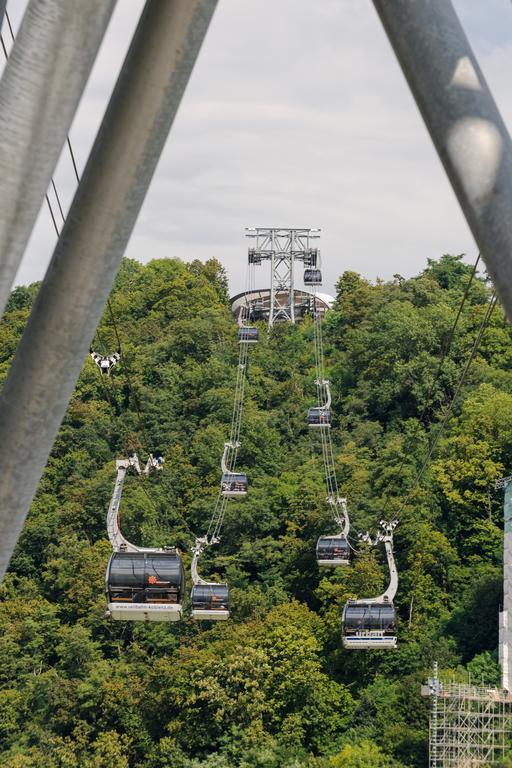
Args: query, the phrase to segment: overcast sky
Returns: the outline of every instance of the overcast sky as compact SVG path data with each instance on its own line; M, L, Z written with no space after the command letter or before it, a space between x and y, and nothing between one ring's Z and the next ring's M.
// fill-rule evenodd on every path
M126 256L142 260L175 256L186 260L216 257L227 267L232 293L244 288L247 256L246 226L320 227L325 291L333 292L336 279L347 268L370 278L417 274L428 260L447 252L466 252L468 262L476 258L476 248L370 0L220 0L216 12L128 248ZM507 124L512 125L512 5L509 0L455 0L455 6ZM83 167L144 2L138 0L119 1L70 133L79 165ZM48 211L43 208L16 280L19 285L42 278L56 242ZM67 208L75 189L69 157L63 154L54 178ZM14 28L20 23L26 0L7 1ZM268 285L267 267L259 268L258 286Z

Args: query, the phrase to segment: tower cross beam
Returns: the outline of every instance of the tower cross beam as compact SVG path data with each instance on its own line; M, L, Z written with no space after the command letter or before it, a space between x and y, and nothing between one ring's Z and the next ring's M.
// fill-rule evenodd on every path
M319 237L320 230L305 228L248 228L245 235L254 240L249 249L249 265L259 265L265 260L270 261L270 307L268 324L270 328L275 322L282 321L295 322L294 291L296 262L301 262L304 267L311 266L312 262L316 264L317 250L312 247L310 241Z

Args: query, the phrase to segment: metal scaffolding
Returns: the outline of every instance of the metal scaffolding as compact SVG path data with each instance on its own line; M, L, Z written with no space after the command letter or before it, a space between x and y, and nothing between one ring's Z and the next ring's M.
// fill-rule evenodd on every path
M512 697L508 692L501 689L451 681L442 683L438 676L437 665L434 665L434 676L422 690L422 694L430 696L431 702L429 725L429 768L471 768L482 765L496 765L503 759L509 747L512 734Z
M279 321L295 322L294 290L295 276L295 261L301 261L304 267L317 267L319 256L318 250L310 246L310 241L320 237L320 229L256 228L247 228L246 236L255 239L255 244L249 248L248 256L250 269L266 260L270 261L271 272L270 279L270 308L268 322L270 326Z

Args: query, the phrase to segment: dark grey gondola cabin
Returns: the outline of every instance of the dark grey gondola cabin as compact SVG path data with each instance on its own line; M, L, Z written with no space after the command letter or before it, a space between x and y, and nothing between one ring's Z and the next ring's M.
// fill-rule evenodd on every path
M248 487L248 479L246 474L242 473L223 473L221 480L221 494L226 497L234 497L247 495Z
M330 428L331 424L331 418L330 409L323 407L313 407L308 409L307 422L309 427Z
M111 556L106 571L106 593L110 617L119 620L161 621L176 621L182 619L182 604L185 587L185 576L181 557L177 551L161 551L153 552L114 552Z
M357 648L366 649L389 648L395 647L397 642L396 630L396 613L393 603L384 601L366 603L362 600L348 601L344 608L342 622L342 641L345 648Z
M264 319L264 308L262 300L258 300L253 303L249 314L249 318L252 322Z
M238 337L239 343L252 344L256 344L259 339L259 331L257 327L251 327L241 326L238 332Z
M322 275L321 270L317 269L306 269L304 272L304 278L303 278L305 286L317 286L322 284Z
M336 567L350 564L350 547L347 538L343 536L320 536L317 542L316 550L317 562L320 567Z
M227 620L229 616L230 603L229 596L229 591L227 583L198 583L193 586L191 594L192 610L192 618L200 620Z

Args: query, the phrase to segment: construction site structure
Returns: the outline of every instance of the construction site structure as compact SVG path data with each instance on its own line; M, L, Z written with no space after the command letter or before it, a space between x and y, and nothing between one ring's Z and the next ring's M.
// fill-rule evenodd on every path
M499 658L501 670L501 688L475 684L440 680L437 663L434 664L434 675L422 689L422 694L431 697L429 728L429 768L470 768L481 765L498 765L511 748L512 732L512 696L510 692L510 670L512 631L512 586L510 580L512 560L512 476L496 481L495 488L504 490L504 556L503 575L504 591L503 606L499 616Z
M510 740L512 736L512 697L509 692L499 688L452 681L440 681L436 664L434 664L434 675L422 689L422 694L429 696L431 700L429 724L429 768L471 768L482 765L490 766L500 764L510 747Z

